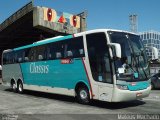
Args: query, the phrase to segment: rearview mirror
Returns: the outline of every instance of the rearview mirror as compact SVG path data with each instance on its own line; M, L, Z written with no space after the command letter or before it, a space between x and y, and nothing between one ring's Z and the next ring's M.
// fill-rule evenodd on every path
M121 58L121 45L117 43L109 43L108 46L110 46L112 48L113 52L113 57L120 58Z

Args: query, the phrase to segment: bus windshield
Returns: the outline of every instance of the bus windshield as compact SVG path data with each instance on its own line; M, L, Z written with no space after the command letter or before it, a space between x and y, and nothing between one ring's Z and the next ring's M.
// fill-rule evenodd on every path
M114 65L115 63L116 75L118 80L131 81L140 81L147 80L149 76L149 67L147 59L147 56L145 50L141 41L140 36L132 34L121 32L109 32L109 36L112 42L115 43L119 43L121 46L122 55L121 59L119 59L115 60Z

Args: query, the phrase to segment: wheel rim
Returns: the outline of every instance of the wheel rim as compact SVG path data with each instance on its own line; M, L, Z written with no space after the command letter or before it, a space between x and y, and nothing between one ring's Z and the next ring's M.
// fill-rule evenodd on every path
M22 84L19 84L19 91L22 92L22 88L23 90L22 85Z
M86 99L87 97L87 92L85 90L81 90L80 92L80 96L82 99Z
M16 84L14 82L12 85L12 89L15 90L16 90Z

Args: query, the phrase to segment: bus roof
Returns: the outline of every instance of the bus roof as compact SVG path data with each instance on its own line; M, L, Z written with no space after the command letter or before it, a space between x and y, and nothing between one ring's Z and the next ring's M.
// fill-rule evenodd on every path
M107 32L108 31L119 32L131 34L138 35L138 34L131 32L122 30L110 29L94 29L96 30L92 30L81 32L82 33L77 33L76 36L80 36L84 34L88 34L100 32Z
M12 52L14 50L10 49L6 49L8 50L4 50L3 53Z
M32 44L20 47L14 49L12 49L16 51L17 50L25 49L28 48L41 45L54 42L63 40L71 38L73 38L73 35L69 35L65 36L59 36L47 39L35 42Z
M73 35L68 35L66 36L60 36L47 39L35 42L32 44L20 47L14 49L12 49L16 51L17 50L25 49L28 48L41 45L54 42L59 41L61 41L67 39L73 38ZM85 34L88 34L100 32L108 32L106 31L120 32L132 34L139 35L131 32L121 30L111 29L94 29L96 30L91 30L75 34L74 36L76 37L81 36Z

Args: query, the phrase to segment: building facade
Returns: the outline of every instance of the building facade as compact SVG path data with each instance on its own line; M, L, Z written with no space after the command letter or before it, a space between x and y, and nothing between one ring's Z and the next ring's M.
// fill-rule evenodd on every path
M142 32L141 31L140 36L144 45L144 46L148 46L155 47L157 48L159 53L158 52L159 59L160 57L160 32L155 31L151 30L152 31ZM152 51L150 49L146 49L147 54L149 58L153 58L153 56L154 56Z

